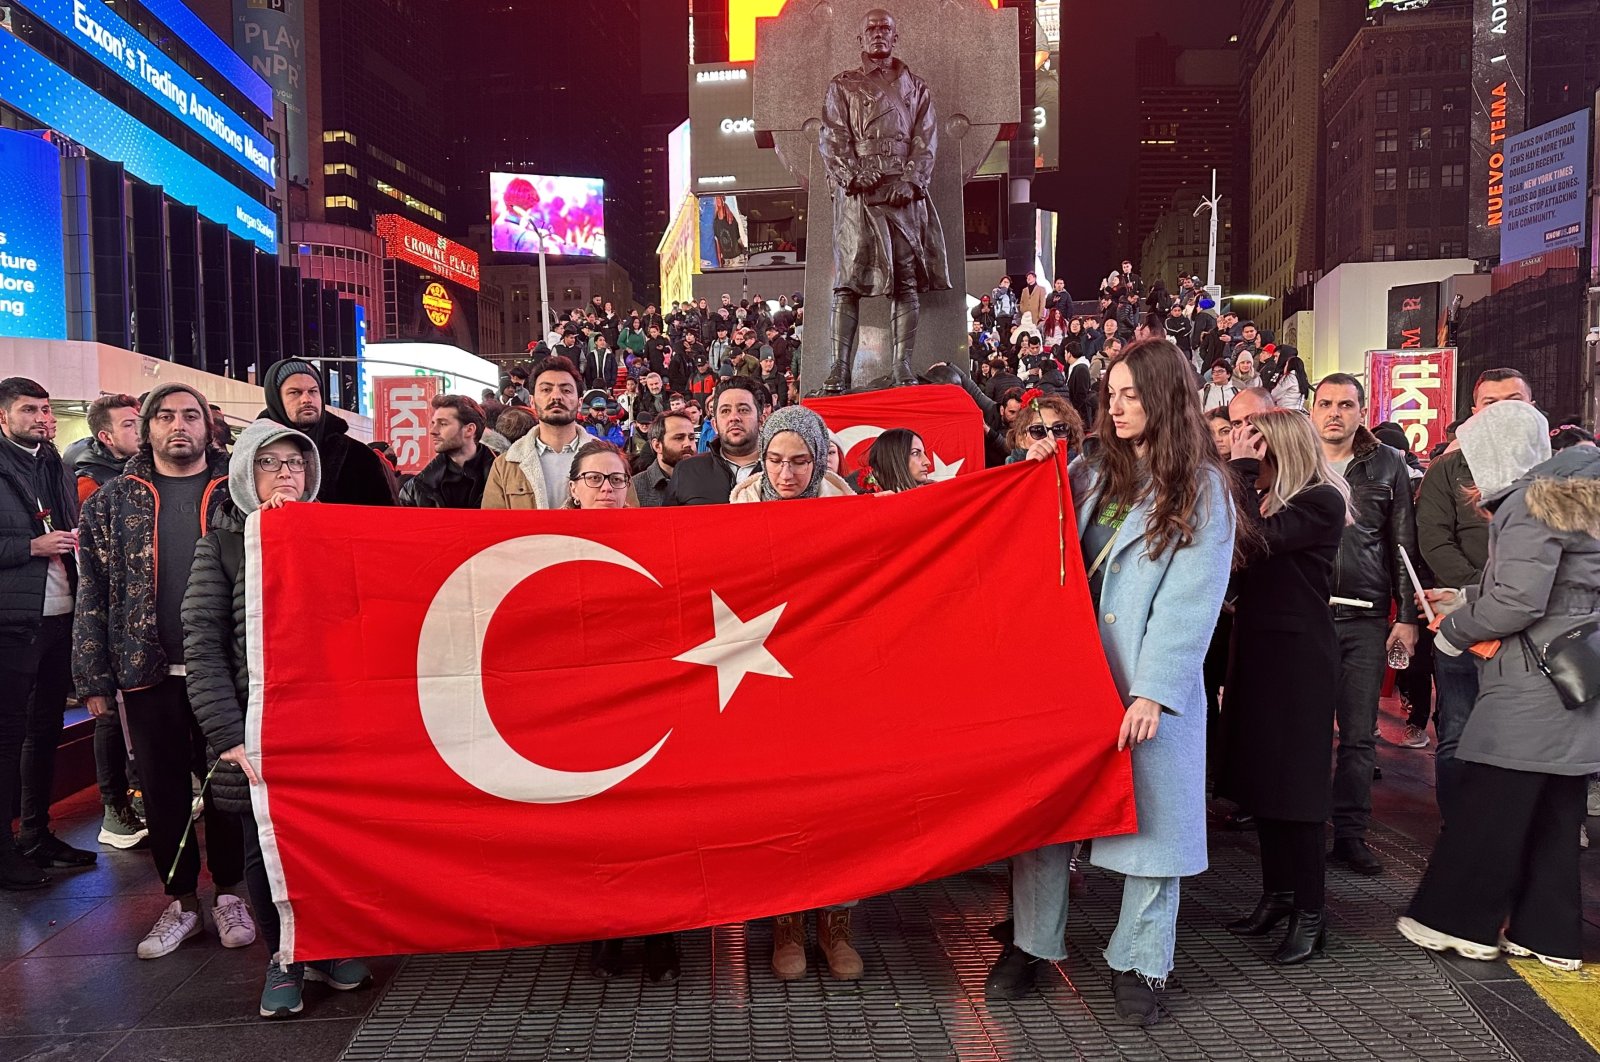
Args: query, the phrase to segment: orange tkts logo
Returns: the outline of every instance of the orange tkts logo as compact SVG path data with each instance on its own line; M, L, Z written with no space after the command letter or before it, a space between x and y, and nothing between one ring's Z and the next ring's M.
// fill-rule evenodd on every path
M424 290L422 296L422 305L429 319L436 327L443 328L449 323L453 310L453 302L442 283L432 282Z

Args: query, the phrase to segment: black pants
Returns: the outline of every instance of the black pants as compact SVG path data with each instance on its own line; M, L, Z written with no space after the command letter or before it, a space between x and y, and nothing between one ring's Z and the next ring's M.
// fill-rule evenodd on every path
M270 956L275 954L281 949L281 926L277 910L273 901L260 844L257 825L252 812L239 816L244 846L244 877L260 938L266 945Z
M1493 946L1504 923L1508 940L1546 956L1566 958L1582 957L1582 928L1579 830L1585 819L1586 779L1504 769L1475 762L1461 761L1451 810L1407 914L1428 927L1476 943Z
M0 638L0 811L4 817L4 829L0 829L0 847L13 845L10 824L13 817L21 817L21 838L28 843L48 830L56 752L63 731L65 702L71 687L70 663L72 615L41 617L37 628Z
M1260 818L1258 824L1264 892L1293 892L1296 909L1308 911L1320 911L1324 905L1325 860L1324 847L1324 824Z
M204 763L204 741L189 704L184 678L170 677L150 689L124 693L124 706L135 758L140 765L149 837L158 877L164 881L176 858L178 868L165 888L167 896L187 896L197 891L200 864L197 839L191 839L179 857L179 848L189 824L192 802L191 774L197 763ZM208 799L204 815L206 859L213 882L220 888L235 888L244 875L244 852L239 817L216 811Z
M103 807L120 808L127 804L129 787L137 787L136 774L131 770L132 766L123 732L120 711L96 718L93 737L97 782Z
M1207 703L1206 726L1206 759L1208 779L1215 781L1220 775L1222 749L1221 743L1220 692L1227 679L1230 657L1233 617L1232 613L1222 613L1219 617L1203 665L1203 678Z
M1426 727L1433 713L1434 703L1433 688L1434 654L1432 638L1420 637L1409 667L1397 674L1396 684L1398 689L1410 703L1411 707L1407 721L1408 725L1422 729Z

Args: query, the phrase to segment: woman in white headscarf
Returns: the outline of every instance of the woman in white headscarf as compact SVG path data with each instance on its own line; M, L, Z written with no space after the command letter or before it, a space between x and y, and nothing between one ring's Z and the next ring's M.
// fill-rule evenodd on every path
M1443 808L1445 825L1421 884L1397 929L1420 947L1480 960L1529 955L1560 971L1582 966L1582 912L1579 835L1585 816L1586 776L1600 769L1600 695L1592 693L1600 676L1600 449L1576 446L1551 458L1547 421L1530 403L1500 401L1464 422L1457 434L1484 509L1491 514L1488 561L1478 586L1426 592L1445 615L1436 624L1436 649L1451 656L1471 651L1480 657L1480 692L1456 752L1462 771ZM1547 668L1578 656L1578 683L1561 687Z

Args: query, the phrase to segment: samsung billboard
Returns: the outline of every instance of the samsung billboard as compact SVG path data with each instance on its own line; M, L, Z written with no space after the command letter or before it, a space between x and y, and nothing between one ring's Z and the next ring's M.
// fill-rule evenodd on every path
M122 163L128 173L146 183L159 186L174 199L196 208L200 214L272 254L277 250L277 218L271 209L198 161L93 90L9 32L0 32L0 100L109 160Z
M691 190L697 194L712 191L743 192L797 187L799 180L782 164L776 151L757 146L752 116L753 90L749 64L699 64L691 67L689 92L690 112L689 131L692 168Z
M1488 258L1498 254L1505 203L1505 140L1523 131L1526 123L1526 87L1528 76L1528 0L1473 0L1472 109L1469 197L1468 256L1474 258Z
M276 181L275 150L272 143L192 76L103 3L86 0L19 0L21 6L133 87L191 131L223 153L270 188Z

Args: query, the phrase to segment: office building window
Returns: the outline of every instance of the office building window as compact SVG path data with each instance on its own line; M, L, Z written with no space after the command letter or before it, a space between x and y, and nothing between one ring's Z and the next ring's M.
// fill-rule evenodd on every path
M1408 109L1412 112L1425 112L1431 109L1431 87L1410 88L1408 99Z
M1398 129L1378 129L1374 135L1374 149L1376 153L1391 153L1398 150Z
M1392 191L1396 189L1397 175L1396 167L1378 167L1374 169L1374 191Z
M342 130L325 130L323 133L323 142L328 143L342 142L357 146L358 143L357 139L352 133Z
M342 195L338 196L329 196L325 197L325 207L332 209L336 208L357 209L358 205L355 199L349 196Z
M1431 187L1431 168L1424 166L1413 166L1408 168L1407 177L1407 188L1413 190L1427 189Z
M1466 147L1466 126L1462 125L1444 126L1441 131L1442 139L1442 146L1446 149L1458 150Z
M1375 244L1373 250L1373 261L1394 261L1396 257L1394 244Z
M1465 164L1458 163L1444 165L1441 169L1441 188L1459 188L1464 187L1465 173Z
M1464 243L1461 241L1441 241L1439 248L1439 257L1445 258L1464 257Z
M1389 90L1381 90L1375 93L1375 113L1398 113L1398 90L1391 89Z
M1431 148L1432 130L1428 125L1412 129L1409 139L1409 146L1411 150L1427 150Z

